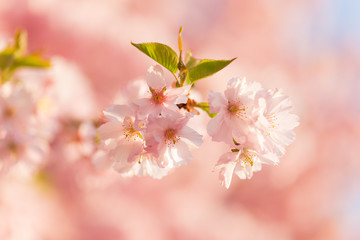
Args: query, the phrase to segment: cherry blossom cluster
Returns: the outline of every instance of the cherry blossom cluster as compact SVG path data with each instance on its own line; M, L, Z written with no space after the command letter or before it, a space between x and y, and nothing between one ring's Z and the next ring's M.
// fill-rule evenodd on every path
M189 119L197 116L197 111L193 107L202 106L194 101L191 96L192 89L190 84L177 88L175 82L166 81L161 67L157 65L148 69L146 82L137 81L131 84L132 96L108 107L103 111L107 122L99 128L99 135L103 147L107 153L113 167L124 177L149 175L158 179L168 174L170 170L186 164L192 161L191 147L200 147L203 137L188 125ZM253 173L261 169L262 164L276 165L281 157L285 152L285 148L296 138L292 130L298 125L298 119L296 115L290 113L292 106L288 97L282 94L280 90L264 90L259 83L248 82L244 79L234 78L228 82L227 88L224 93L210 91L208 102L210 116L214 116L207 125L207 131L214 141L227 143L230 151L221 156L215 168L220 170L220 179L227 189L230 184L234 172L240 179L251 178Z
M282 94L281 90L275 89L267 90L262 88L259 83L245 81L247 79L232 78L228 83L224 94L210 91L209 98L210 112L218 114L210 120L207 129L208 134L212 137L212 140L226 143L229 147L229 151L221 156L215 167L220 170L219 177L226 189L230 186L231 180L234 173L241 179L251 178L254 172L260 171L263 164L275 165L279 163L279 158L283 156L285 152L285 147L292 143L296 137L292 130L298 125L298 117L290 112L292 106L288 97Z
M186 124L195 114L178 107L188 102L188 96L191 85L176 88L166 83L163 74L162 68L158 65L149 68L146 81L148 86L148 91L144 92L142 98L136 99L126 104L114 104L104 110L104 114L108 121L99 128L99 136L114 168L123 176L138 176L149 175L158 179L168 174L171 169L184 165L192 161L192 155L189 147L199 147L202 143L202 136ZM134 87L131 91L137 91Z
M65 156L64 161L72 161L69 159L78 159L84 157L95 160L104 155L97 151L95 118L97 113L94 107L94 103L86 86L82 81L84 80L77 68L62 58L52 58L52 67L48 69L20 69L8 80L0 86L0 173L7 173L15 164L20 163L32 172L36 171L47 163L60 148ZM83 97L73 104L74 94L68 92L67 87L70 82L76 92Z
M40 102L37 102L35 98L28 89L27 89L20 83L7 82L2 86L0 88L0 156L1 162L0 162L2 171L6 170L15 163L22 160L33 163L41 161L43 155L48 149L47 138L46 134L37 127L41 123Z
M36 55L27 54L25 36L18 33L14 44L6 47L0 54L0 170L4 172L17 162L25 162L37 167L58 155L68 159L88 159L96 169L105 169L111 166L124 177L148 175L157 179L164 177L172 170L189 163L193 160L192 149L200 147L204 139L200 133L207 133L216 142L224 142L229 150L221 156L215 167L224 186L229 188L234 172L241 179L251 178L254 172L260 171L263 164L276 165L285 153L285 148L296 139L293 130L298 124L298 117L291 113L292 105L289 99L279 89L269 90L262 88L260 84L237 78L229 79L225 93L209 91L208 102L197 102L195 86L198 81L216 73L231 63L235 59L227 60L195 59L189 50L183 62L181 32L180 28L179 37L179 56L168 46L158 43L131 44L160 64L150 67L147 72L146 81L139 80L131 82L113 104L104 110L104 121L96 130L94 118L98 112L94 113L95 105L91 92L84 84L87 81L75 67L58 58L52 58L52 68L49 63ZM205 129L203 122L196 122L200 115L198 110L205 111L211 119ZM163 67L170 71L174 78L165 77ZM75 103L73 94L82 95ZM69 92L67 87L71 84L74 92ZM34 68L50 68L35 72Z
M58 158L58 156L63 156L62 160L67 162L87 158L95 163L101 160L106 154L97 149L96 138L97 133L95 124L98 112L95 107L95 102L88 84L88 80L75 65L60 57L52 57L50 62L35 54L28 54L26 47L26 35L23 31L15 35L15 40L3 45L0 49L0 178L16 165L25 166L26 172L33 173L39 171L51 161ZM69 91L68 87L71 83L73 91ZM82 97L74 101L77 96Z
M223 142L228 145L228 152L222 155L215 167L219 172L219 176L223 185L228 189L234 172L240 179L251 178L254 172L261 170L262 164L276 165L285 152L285 147L292 143L296 137L293 130L298 124L298 117L290 112L292 106L288 97L282 94L280 90L265 90L259 83L248 82L244 79L234 78L230 80L224 93L210 91L208 102L198 102L194 100L193 89L197 81L214 74L236 59L226 60L198 59L193 57L191 51L187 52L184 61L182 57L182 40L180 27L179 36L179 55L169 46L159 43L131 43L135 47L171 72L174 77L173 81L165 79L162 68L158 65L149 68L146 80L147 86L138 82L137 87L127 90L133 93L131 97L109 107L103 112L107 122L99 128L99 136L103 149L107 152L111 165L123 176L138 176L149 175L155 178L160 178L168 174L170 170L186 164L192 161L191 147L199 147L202 143L202 136L189 126L189 120L198 115L197 109L205 110L211 118L206 128L208 134L215 142Z

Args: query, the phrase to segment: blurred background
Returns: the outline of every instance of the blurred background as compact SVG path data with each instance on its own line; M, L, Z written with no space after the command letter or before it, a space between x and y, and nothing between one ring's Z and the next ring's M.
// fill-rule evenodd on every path
M226 68L213 76L199 82L197 88L205 101L209 89L222 90L232 76L246 76L248 80L261 82L265 88L282 88L294 103L294 111L300 118L300 126L295 129L297 137L277 167L265 166L249 180L234 179L228 191L220 185L213 167L225 148L206 137L203 146L194 152L194 162L178 169L161 180L155 180L148 177L125 179L113 172L99 172L94 170L89 161L68 161L59 153L54 154L42 173L31 179L11 175L0 180L0 239L110 239L215 239L274 239L279 240L360 239L360 188L358 183L360 174L360 1L348 0L256 0L252 1L236 0L151 0L0 0L0 38L10 39L16 30L25 29L28 33L30 51L39 51L46 57L61 57L78 69L93 100L92 109L99 117L102 109L111 104L126 83L146 76L147 67L155 63L132 46L129 42L162 42L176 49L179 26L183 26L183 49L192 49L193 56L200 58L225 59L238 58ZM72 102L86 108L86 101L73 92ZM59 76L65 79L68 73L64 70ZM63 91L79 91L66 86ZM43 178L49 179L47 184L41 184Z

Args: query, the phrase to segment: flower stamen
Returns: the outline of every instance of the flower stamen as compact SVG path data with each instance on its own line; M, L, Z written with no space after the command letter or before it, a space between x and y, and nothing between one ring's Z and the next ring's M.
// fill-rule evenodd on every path
M235 116L243 120L245 120L247 118L247 114L246 111L248 107L243 104L238 100L230 100L232 101L228 101L228 105L227 109L230 114L230 115Z
M176 135L176 130L174 129L170 128L166 130L164 134L165 139L165 143L167 143L169 145L173 145L181 139L177 136Z
M244 149L244 152L240 155L239 159L240 165L244 168L250 166L252 167L254 163L255 154L254 154L250 152L246 149Z
M143 139L139 131L136 131L133 126L133 121L131 119L127 118L124 119L123 130L124 128L123 133L125 137L128 141L132 140L136 140L138 138Z
M151 100L152 98L153 103L157 104L161 104L166 101L166 96L164 94L165 90L166 92L166 87L163 88L159 91L150 87L151 88L149 88L152 95Z

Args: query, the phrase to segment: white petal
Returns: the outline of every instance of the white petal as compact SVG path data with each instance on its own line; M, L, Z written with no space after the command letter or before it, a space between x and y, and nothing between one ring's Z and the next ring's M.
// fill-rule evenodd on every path
M239 96L240 88L240 87L242 83L240 79L238 78L233 78L228 81L227 88L224 93L225 96L227 100L231 100L230 101L235 99ZM243 81L245 81L244 79Z
M175 148L180 159L182 159L181 164L182 165L189 163L192 161L192 154L187 145L187 144L182 141L180 141L176 143Z
M179 136L187 139L193 144L198 147L202 144L203 140L202 139L202 135L201 135L191 128L187 126L184 126L179 133Z
M118 171L122 171L123 168L128 166L129 164L130 163L134 161L136 155L140 154L143 150L143 145L141 141L128 142L127 140L122 140L124 141L119 142L119 144L114 150L110 151L110 155L113 160L114 160L114 166L113 164L114 169Z
M102 125L98 128L98 131L100 139L105 140L111 138L116 138L123 137L123 134L124 128L122 123L117 121L110 121L112 122L108 122Z
M151 99L147 98L144 98L140 99L134 100L134 104L138 105L138 114L142 116L147 115L149 113L151 113L155 105L153 103L152 105Z
M220 170L219 175L219 179L224 186L228 189L231 183L232 178L236 164L235 162L230 162L227 164L221 166L223 166Z
M163 76L163 72L162 68L158 65L154 65L156 66L151 66L148 70L147 76L146 78L148 86L154 89L160 90L167 85L166 84L166 83Z
M280 162L278 157L273 153L269 152L270 153L258 154L258 155L260 162L265 164L272 165L276 165Z
M185 86L177 88L170 88L166 90L166 95L170 97L170 96L174 96L187 95L189 92L191 88L191 85L185 85Z
M215 113L219 112L222 108L226 108L227 104L228 104L223 94L217 92L209 91L209 95L208 100L210 108L210 113Z
M187 103L188 99L188 97L184 95L181 95L177 98L176 99L174 103L175 104L183 104Z
M243 167L240 165L238 163L234 171L237 176L241 179L250 179L253 175L252 167L250 166Z
M211 136L213 141L217 141L221 142L222 141L226 143L230 144L233 142L232 137L232 130L224 120L223 114L218 114L218 115L211 119L208 124L207 127L207 131L210 136Z
M215 169L219 169L220 168L224 165L228 164L228 163L233 161L234 162L236 161L238 154L239 153L233 152L228 152L224 154L220 157L220 158L215 166Z
M130 106L126 105L111 105L103 111L104 115L109 119L113 120L114 121L120 121L122 122L125 117L128 116L134 116L134 113Z

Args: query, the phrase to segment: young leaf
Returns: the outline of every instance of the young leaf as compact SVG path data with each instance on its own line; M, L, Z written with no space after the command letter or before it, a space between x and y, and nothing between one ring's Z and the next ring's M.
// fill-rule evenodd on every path
M192 69L193 68L201 62L201 59L197 59L193 57L192 58L192 53L190 49L186 54L185 59L185 65L188 70Z
M50 62L47 61L41 58L39 55L35 54L27 55L27 35L24 31L20 31L15 34L15 39L12 45L9 46L0 52L0 64L1 84L11 80L12 74L19 68L24 67L43 68L50 67Z
M216 113L211 113L209 112L210 108L208 103L204 102L205 103L199 103L193 106L199 108L206 112L212 119L214 117L218 114Z
M190 83L194 83L196 81L214 74L222 69L228 65L237 58L234 58L230 60L209 60L207 59L203 60L191 69L189 71L188 75L188 79Z
M138 44L131 42L131 44L147 55L154 60L169 70L170 72L175 73L177 72L178 68L179 59L176 53L173 49L166 45L159 43L154 42L152 43L140 43Z
M15 69L21 67L25 67L42 68L46 68L50 67L50 62L43 59L38 55L35 54L31 55L25 56L15 60L15 61L12 67Z

